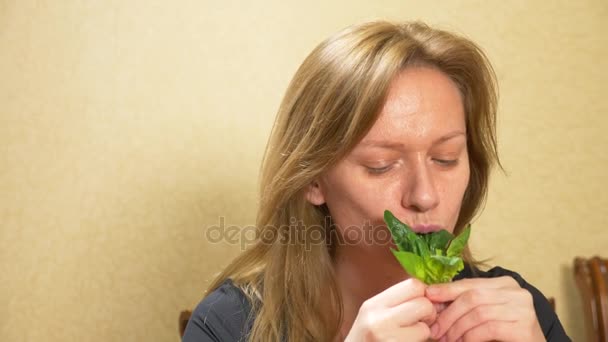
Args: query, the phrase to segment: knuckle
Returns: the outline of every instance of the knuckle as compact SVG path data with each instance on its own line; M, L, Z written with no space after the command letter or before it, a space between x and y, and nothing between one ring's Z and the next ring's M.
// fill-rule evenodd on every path
M533 297L531 293L527 290L523 289L521 289L520 294L521 297L525 304L533 304Z
M488 316L487 312L485 311L483 307L477 307L473 309L471 313L473 317L474 320L478 322L482 322L487 320Z
M424 294L426 286L422 282L417 279L413 278L410 278L408 281L410 284L411 289L414 294L419 294L417 295Z
M374 304L372 299L366 299L362 304L359 309L359 313L362 314L364 314L368 312L373 308Z
M361 328L369 338L378 338L381 332L380 325L381 318L376 314L371 314L369 313L361 317Z
M376 315L367 314L369 315L365 315L362 320L362 325L365 330L368 331L372 332L376 326L377 324L377 320L375 316Z
M470 303L471 304L476 304L480 303L483 298L484 294L484 292L480 289L473 289L469 291L468 291L465 298L466 302Z
M515 287L519 287L519 285L515 279L513 277L509 276L501 276L500 278L503 283L510 286Z
M379 304L378 299L375 297L371 297L364 301L359 308L359 314L363 315L367 315L374 312L378 310Z
M358 325L358 329L363 332L363 334L366 338L366 340L373 340L377 339L379 335L378 326L379 318L377 314L370 310L371 304L368 302L364 302L361 306L358 314L356 320L356 324Z

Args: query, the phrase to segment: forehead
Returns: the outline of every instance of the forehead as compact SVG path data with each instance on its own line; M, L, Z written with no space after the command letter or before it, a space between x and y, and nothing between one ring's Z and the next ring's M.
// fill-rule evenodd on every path
M377 121L362 142L381 139L388 140L399 140L405 142L414 139L422 142L428 139L434 139L444 134L457 130L465 131L465 125L464 110L460 92L455 83L445 74L437 69L430 67L411 67L405 69L395 78L391 84L387 98L382 108Z

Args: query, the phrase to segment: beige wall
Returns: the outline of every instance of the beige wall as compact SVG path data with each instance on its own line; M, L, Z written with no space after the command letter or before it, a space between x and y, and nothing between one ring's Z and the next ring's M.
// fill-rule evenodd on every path
M604 0L572 1L366 1L248 2L56 1L0 0L0 341L110 341L177 341L177 313L198 303L207 280L240 250L238 246L208 243L204 230L225 215L227 224L253 224L255 215L257 172L261 155L280 98L297 66L318 42L341 27L369 18L418 19L466 34L482 45L494 63L501 83L500 151L509 176L496 173L485 213L474 225L473 246L479 257L493 257L493 262L518 271L549 296L557 297L558 312L574 340L583 340L582 311L571 274L573 257L605 252L608 242L607 117L608 43L608 5Z

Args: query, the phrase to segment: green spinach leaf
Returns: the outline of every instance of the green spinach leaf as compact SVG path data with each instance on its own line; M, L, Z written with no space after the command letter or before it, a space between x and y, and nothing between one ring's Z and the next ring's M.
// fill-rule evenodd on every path
M426 234L417 234L408 226L396 218L390 211L386 210L384 214L384 219L398 250L391 249L393 254L407 273L428 284L450 282L454 276L464 268L464 262L460 255L465 247L470 235L470 224L466 227L464 231L455 238L449 231L443 230Z

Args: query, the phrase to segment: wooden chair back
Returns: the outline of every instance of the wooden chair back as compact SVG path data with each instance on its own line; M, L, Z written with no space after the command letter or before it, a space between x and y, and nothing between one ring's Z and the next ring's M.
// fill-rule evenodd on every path
M584 306L588 340L595 342L601 342L608 341L608 260L597 256L588 259L579 257L575 258L574 263L574 276L582 298Z

